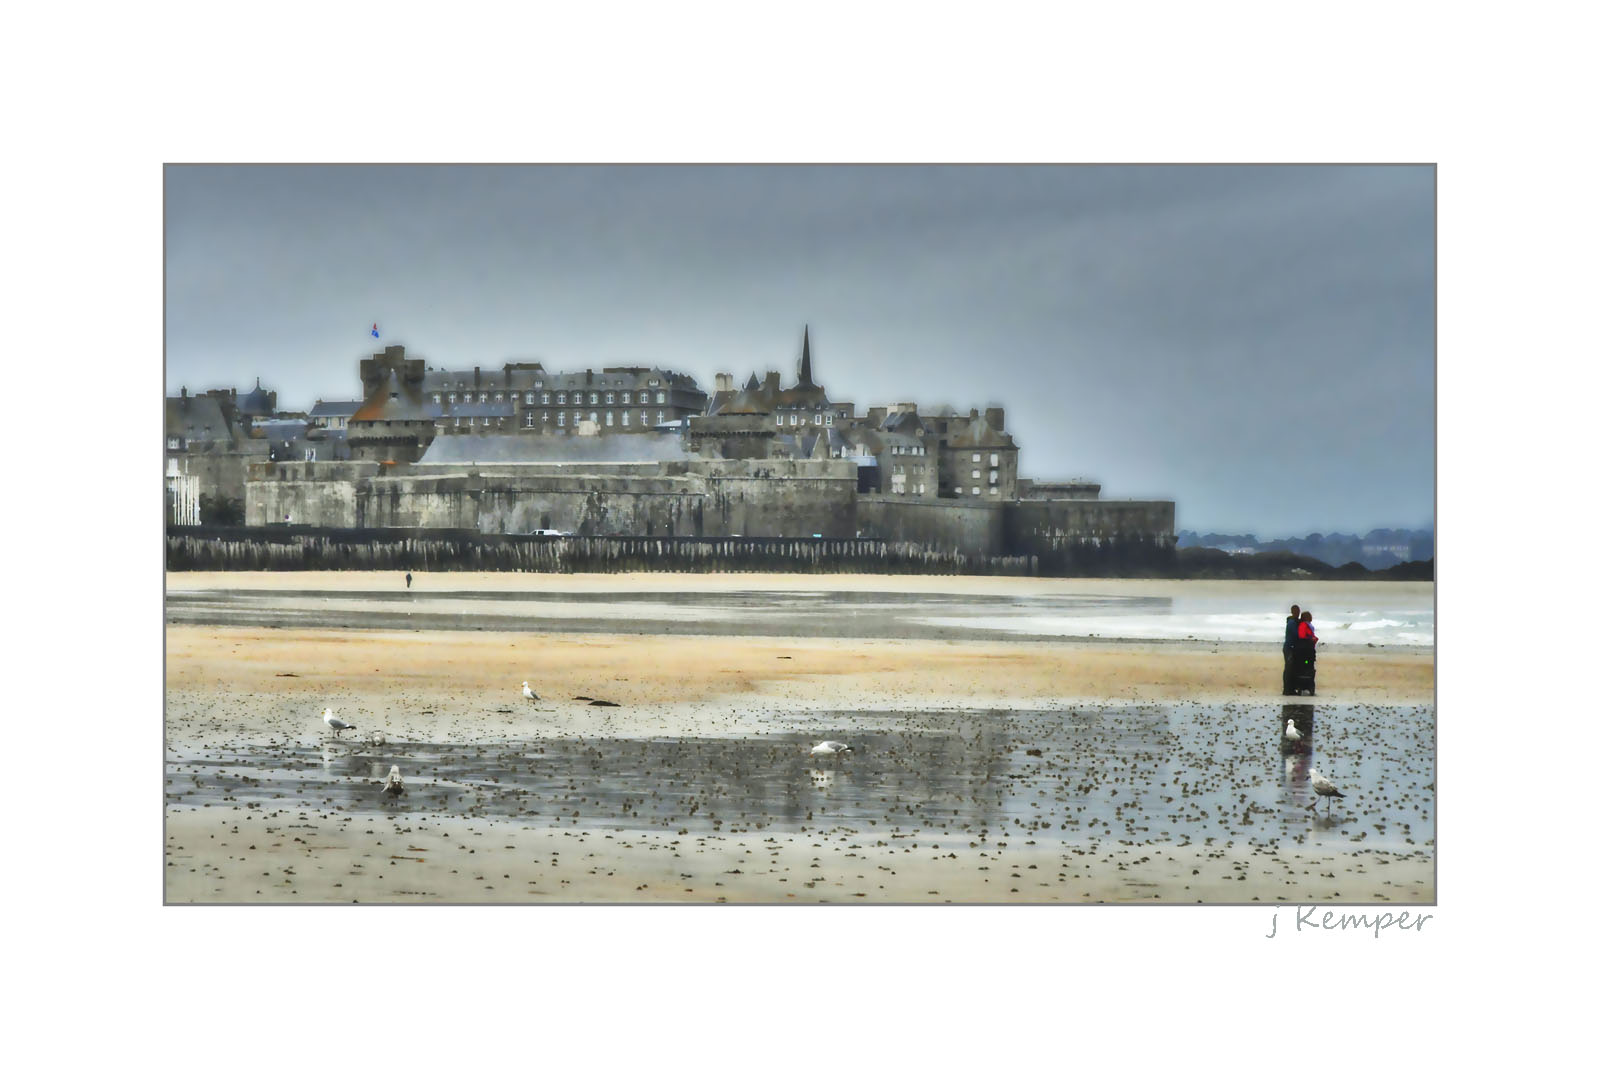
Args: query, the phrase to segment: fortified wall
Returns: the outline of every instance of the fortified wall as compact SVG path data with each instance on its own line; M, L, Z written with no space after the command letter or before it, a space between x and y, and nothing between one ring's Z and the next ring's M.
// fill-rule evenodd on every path
M730 460L693 459L667 462L540 465L485 464L432 471L421 465L403 467L372 462L299 462L254 464L246 488L246 524L253 526L284 523L347 528L455 529L491 534L529 534L548 529L581 536L854 538L856 534L856 467L846 460Z

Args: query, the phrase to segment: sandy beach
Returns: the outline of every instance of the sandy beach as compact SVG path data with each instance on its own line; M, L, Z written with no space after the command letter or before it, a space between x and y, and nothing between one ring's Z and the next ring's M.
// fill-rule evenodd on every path
M1432 584L1107 581L946 577L428 574L407 591L402 576L375 573L179 573L168 576L166 888L168 902L1117 902L1434 901ZM1317 698L1278 696L1281 656L1270 628L1291 599L1329 608L1321 619L1346 622L1320 661ZM1318 768L1344 782L1347 799L1309 813L1305 759L1279 752L1285 702L1315 718ZM903 620L909 636L934 605L940 637L833 637L847 619ZM1042 634L1035 620L1072 618L1120 620L1123 637ZM857 739L858 751L830 764L805 752L820 737ZM691 590L704 599L685 619L639 609ZM408 794L384 799L376 785L390 763L403 767ZM335 740L317 717L330 705L356 729ZM1269 629L1259 642L1227 640L1259 613ZM190 595L219 623L180 621ZM1426 645L1409 618L1426 613ZM522 699L526 679L541 698Z

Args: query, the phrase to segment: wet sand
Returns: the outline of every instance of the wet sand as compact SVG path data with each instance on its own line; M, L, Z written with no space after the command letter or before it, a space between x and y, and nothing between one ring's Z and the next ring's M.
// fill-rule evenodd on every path
M1321 662L1315 708L1322 767L1352 796L1325 817L1305 814L1305 771L1277 754L1280 656L1273 643L962 639L865 639L168 624L168 901L1268 902L1273 901L1433 901L1432 648L1340 646ZM874 590L1031 595L1030 580L937 577L428 575L432 589L627 592L643 589ZM399 578L357 572L170 576L184 590L389 590ZM834 769L805 759L804 739L853 736L872 745ZM1157 584L1043 580L1113 597L1166 597ZM368 775L400 762L411 787L401 800L382 800ZM358 728L331 744L317 713L329 704ZM541 760L560 748L574 765L556 777ZM1267 605L1284 599L1276 584L1248 584ZM542 695L537 703L521 699L523 678ZM284 783L263 783L273 770L295 769ZM515 802L495 801L515 776ZM551 805L567 793L573 812Z

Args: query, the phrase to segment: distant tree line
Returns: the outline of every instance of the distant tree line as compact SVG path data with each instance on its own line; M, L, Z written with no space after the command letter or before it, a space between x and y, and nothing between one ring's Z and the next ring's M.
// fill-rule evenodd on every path
M1315 558L1286 552L1271 552L1243 554L1205 547L1179 548L1177 555L1177 577L1189 579L1371 579L1413 581L1432 581L1434 577L1434 559L1411 561L1373 570L1358 562L1350 561L1336 566Z
M1253 534L1199 533L1185 529L1177 534L1179 550L1194 548L1214 549L1240 556L1271 554L1290 554L1310 558L1335 567L1355 563L1366 569L1379 569L1404 563L1431 560L1434 556L1434 534L1432 530L1395 529L1379 528L1362 535L1335 533L1329 534L1313 533L1303 537L1259 541Z

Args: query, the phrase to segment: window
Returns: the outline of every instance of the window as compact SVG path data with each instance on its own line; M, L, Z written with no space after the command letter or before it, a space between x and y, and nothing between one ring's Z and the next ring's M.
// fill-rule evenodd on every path
M656 403L659 405L665 404L666 396L664 391L656 391Z
M963 491L961 487L957 486L953 489L956 495L961 495Z
M589 402L591 405L598 404L598 393L594 392L590 392L589 397Z
M599 416L597 411L591 411L588 417L590 421L598 425L599 421Z
M437 393L432 394L433 403L437 404L441 403L441 394Z
M457 394L451 392L448 396L448 402L453 405L457 402Z
M605 394L605 404L610 405L615 404L615 395L612 391Z
M499 403L504 401L504 396L503 392L496 392L494 395L495 402Z
M541 423L548 423L550 419L550 413L547 411L542 411L540 415L541 415Z
M621 396L621 402L625 405L631 403L631 395L630 391L622 391Z
M972 463L977 465L980 461L980 453L972 453Z
M550 394L547 392L540 394L541 399L539 403L547 405L550 404Z
M833 421L833 416L830 412L825 418L826 425L831 426Z
M486 392L481 392L479 395L479 403L488 403L489 399L489 394Z
M622 415L622 426L626 427L630 426L630 417L631 413L627 410L623 410ZM623 395L626 399L626 394Z
M992 485L996 484L998 479L998 470L990 470L989 475L989 483Z
M566 404L566 396L565 392L558 392L556 396L556 404Z
M997 467L999 462L999 457L997 453L990 453L990 467Z
M978 470L974 469L971 474L972 479L976 481L980 478L980 474Z
M989 491L991 496L998 496L999 488L997 487L991 487Z
M658 410L656 414L656 422L658 425L665 422L665 415L663 411Z
M614 411L608 410L605 414L605 425L609 427L613 425L614 421Z
M557 416L557 425L563 427L566 425L566 415L565 411L558 411Z
M534 425L534 414L531 410L525 413L525 421L524 426L531 427Z
M798 415L791 413L790 418L790 425L793 426L798 425Z
M535 402L535 395L532 391L528 391L525 395L524 403L527 405L533 405Z

